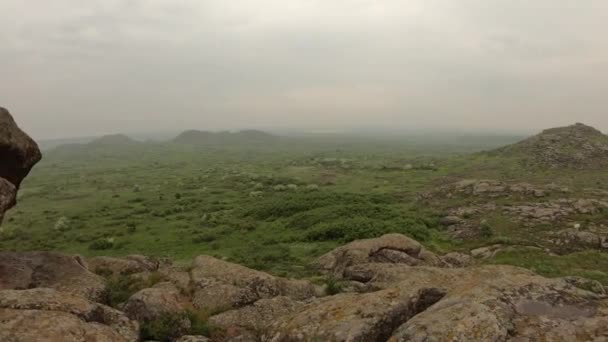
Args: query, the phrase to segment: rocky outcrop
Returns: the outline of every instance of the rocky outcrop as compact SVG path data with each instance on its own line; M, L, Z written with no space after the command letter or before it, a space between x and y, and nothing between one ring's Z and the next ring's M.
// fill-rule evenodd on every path
M535 166L545 168L598 169L604 167L608 164L608 137L598 130L592 127L579 123L570 126L548 129L537 135L515 144L504 147L488 153L489 155L510 157L519 159L528 166Z
M53 252L0 252L0 289L25 289L41 287L50 288L66 293L83 297L93 301L99 301L103 300L106 286L103 278L88 271L86 264L80 256L69 256Z
M440 301L404 324L395 331L392 338L396 341L408 341L449 340L468 341L473 340L496 341L536 340L551 341L601 340L607 336L608 311L604 297L577 288L562 280L552 280L540 277L528 271L506 266L476 268L464 271L460 280L450 285L446 296Z
M258 299L271 298L279 296L284 296L299 300L307 299L317 295L318 289L307 281L293 280L275 277L266 273L250 269L240 265L231 263L208 256L200 256L194 259L191 269L191 275L194 286L198 289L202 289L209 288L218 293L225 293L230 294L230 299L240 298L246 302L253 298ZM238 289L244 289L240 292ZM225 286L217 285L224 284Z
M509 183L496 180L486 179L464 179L459 181L453 182L440 187L431 192L420 195L423 198L445 197L450 198L457 196L465 196L487 198L513 197L524 198L541 198L547 196L551 191L560 193L568 192L568 188L555 186L547 187L541 187L526 183Z
M210 318L210 323L217 327L219 327L227 333L227 338L239 341L256 341L264 338L268 338L267 334L270 325L280 319L294 313L299 311L305 304L289 298L280 296L270 299L262 299L249 306L238 309L225 312Z
M52 341L137 341L139 335L137 322L130 320L121 312L103 305L75 296L46 288L38 288L26 290L0 290L0 341L36 341L42 339Z
M0 107L0 222L1 224L5 212L16 204L16 200L17 192L23 179L28 175L31 169L41 158L41 153L36 143L25 133L18 127L10 113L4 108Z
M414 266L421 265L426 265L437 266L442 265L441 259L431 252L422 247L420 243L401 234L388 234L381 237L373 239L358 240L336 249L320 257L314 264L315 267L325 272L333 275L339 277L343 276L348 267L356 265L376 262L381 263L396 263Z

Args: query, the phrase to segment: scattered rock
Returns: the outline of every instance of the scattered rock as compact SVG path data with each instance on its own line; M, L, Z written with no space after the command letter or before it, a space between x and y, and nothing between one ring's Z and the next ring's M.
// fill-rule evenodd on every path
M462 220L460 217L456 216L447 216L441 219L440 220L440 224L444 226L451 226L462 222Z
M495 244L495 245L484 247L478 248L470 251L471 255L475 258L482 259L488 259L494 257L503 247L503 246L499 244Z

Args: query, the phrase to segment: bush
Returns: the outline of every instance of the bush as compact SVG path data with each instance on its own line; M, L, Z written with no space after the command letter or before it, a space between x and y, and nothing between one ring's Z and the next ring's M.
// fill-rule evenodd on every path
M344 284L332 276L330 276L325 279L325 284L326 286L325 291L327 295L334 295L343 292L344 288Z
M100 239L102 240L97 240L93 242L89 245L89 249L92 250L105 250L110 249L114 246L113 242L107 239Z
M343 242L348 242L359 239L373 238L390 233L400 233L411 237L419 241L427 241L430 237L430 230L423 224L410 219L401 219L390 221L385 221L367 218L368 217L354 217L331 222L318 224L305 235L308 241L322 241L335 240Z
M489 224L485 223L483 223L480 228L480 236L484 238L488 238L492 237L494 233L492 228Z
M210 233L203 233L205 234L201 234L193 238L192 241L194 243L206 243L214 241L218 239L218 236L214 234Z
M185 320L189 320L187 312L174 314L166 313L160 316L158 319L141 323L140 330L140 337L141 341L152 340L164 342L169 342L182 336L186 333L183 328Z
M110 306L115 307L119 304L123 303L129 299L133 294L145 288L151 287L165 279L160 273L151 273L147 279L143 279L129 276L130 275L121 274L111 278L112 271L105 269L96 269L95 272L100 275L104 276L108 278L105 296L105 302Z

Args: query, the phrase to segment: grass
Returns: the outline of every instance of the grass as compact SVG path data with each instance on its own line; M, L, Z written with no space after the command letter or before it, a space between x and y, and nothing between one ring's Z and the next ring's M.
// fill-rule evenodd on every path
M495 241L536 242L536 227L525 228L499 213L488 216L480 240L463 242L451 240L437 223L446 210L476 200L468 198L440 198L432 203L419 202L419 192L433 190L445 177L484 178L544 184L554 182L576 189L608 186L608 174L588 172L528 170L515 160L484 154L461 154L505 142L488 138L472 143L453 141L436 144L423 141L386 141L381 143L363 139L346 141L325 138L271 147L257 146L198 147L194 146L152 143L122 146L100 145L50 150L22 185L18 207L8 213L0 230L0 250L55 250L87 256L141 254L170 258L184 264L199 254L212 255L279 275L299 277L311 276L311 271L306 266L315 258L348 241L395 232L407 234L439 253L482 246ZM577 255L578 264L589 265L589 273L596 267L593 254ZM503 262L530 267L525 258L514 255ZM580 265L560 261L563 273L576 272ZM538 266L541 272L561 259L548 259L545 268ZM128 284L117 284L118 288L129 288Z
M597 251L586 251L573 253L561 256L554 255L550 255L541 251L520 250L518 251L499 252L489 263L496 264L505 264L527 268L547 277L579 276L590 279L596 280L608 286L608 254Z

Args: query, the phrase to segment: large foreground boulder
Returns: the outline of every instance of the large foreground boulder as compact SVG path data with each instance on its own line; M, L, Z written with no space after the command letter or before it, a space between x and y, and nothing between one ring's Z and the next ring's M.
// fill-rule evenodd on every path
M15 205L17 192L22 181L29 173L31 169L41 158L41 153L36 143L25 133L18 127L10 113L4 108L0 107L0 224L4 216L4 213Z
M104 279L88 270L82 258L78 256L70 256L52 252L0 252L0 289L27 289L41 287L49 288L86 298L93 301L103 301L106 286Z

